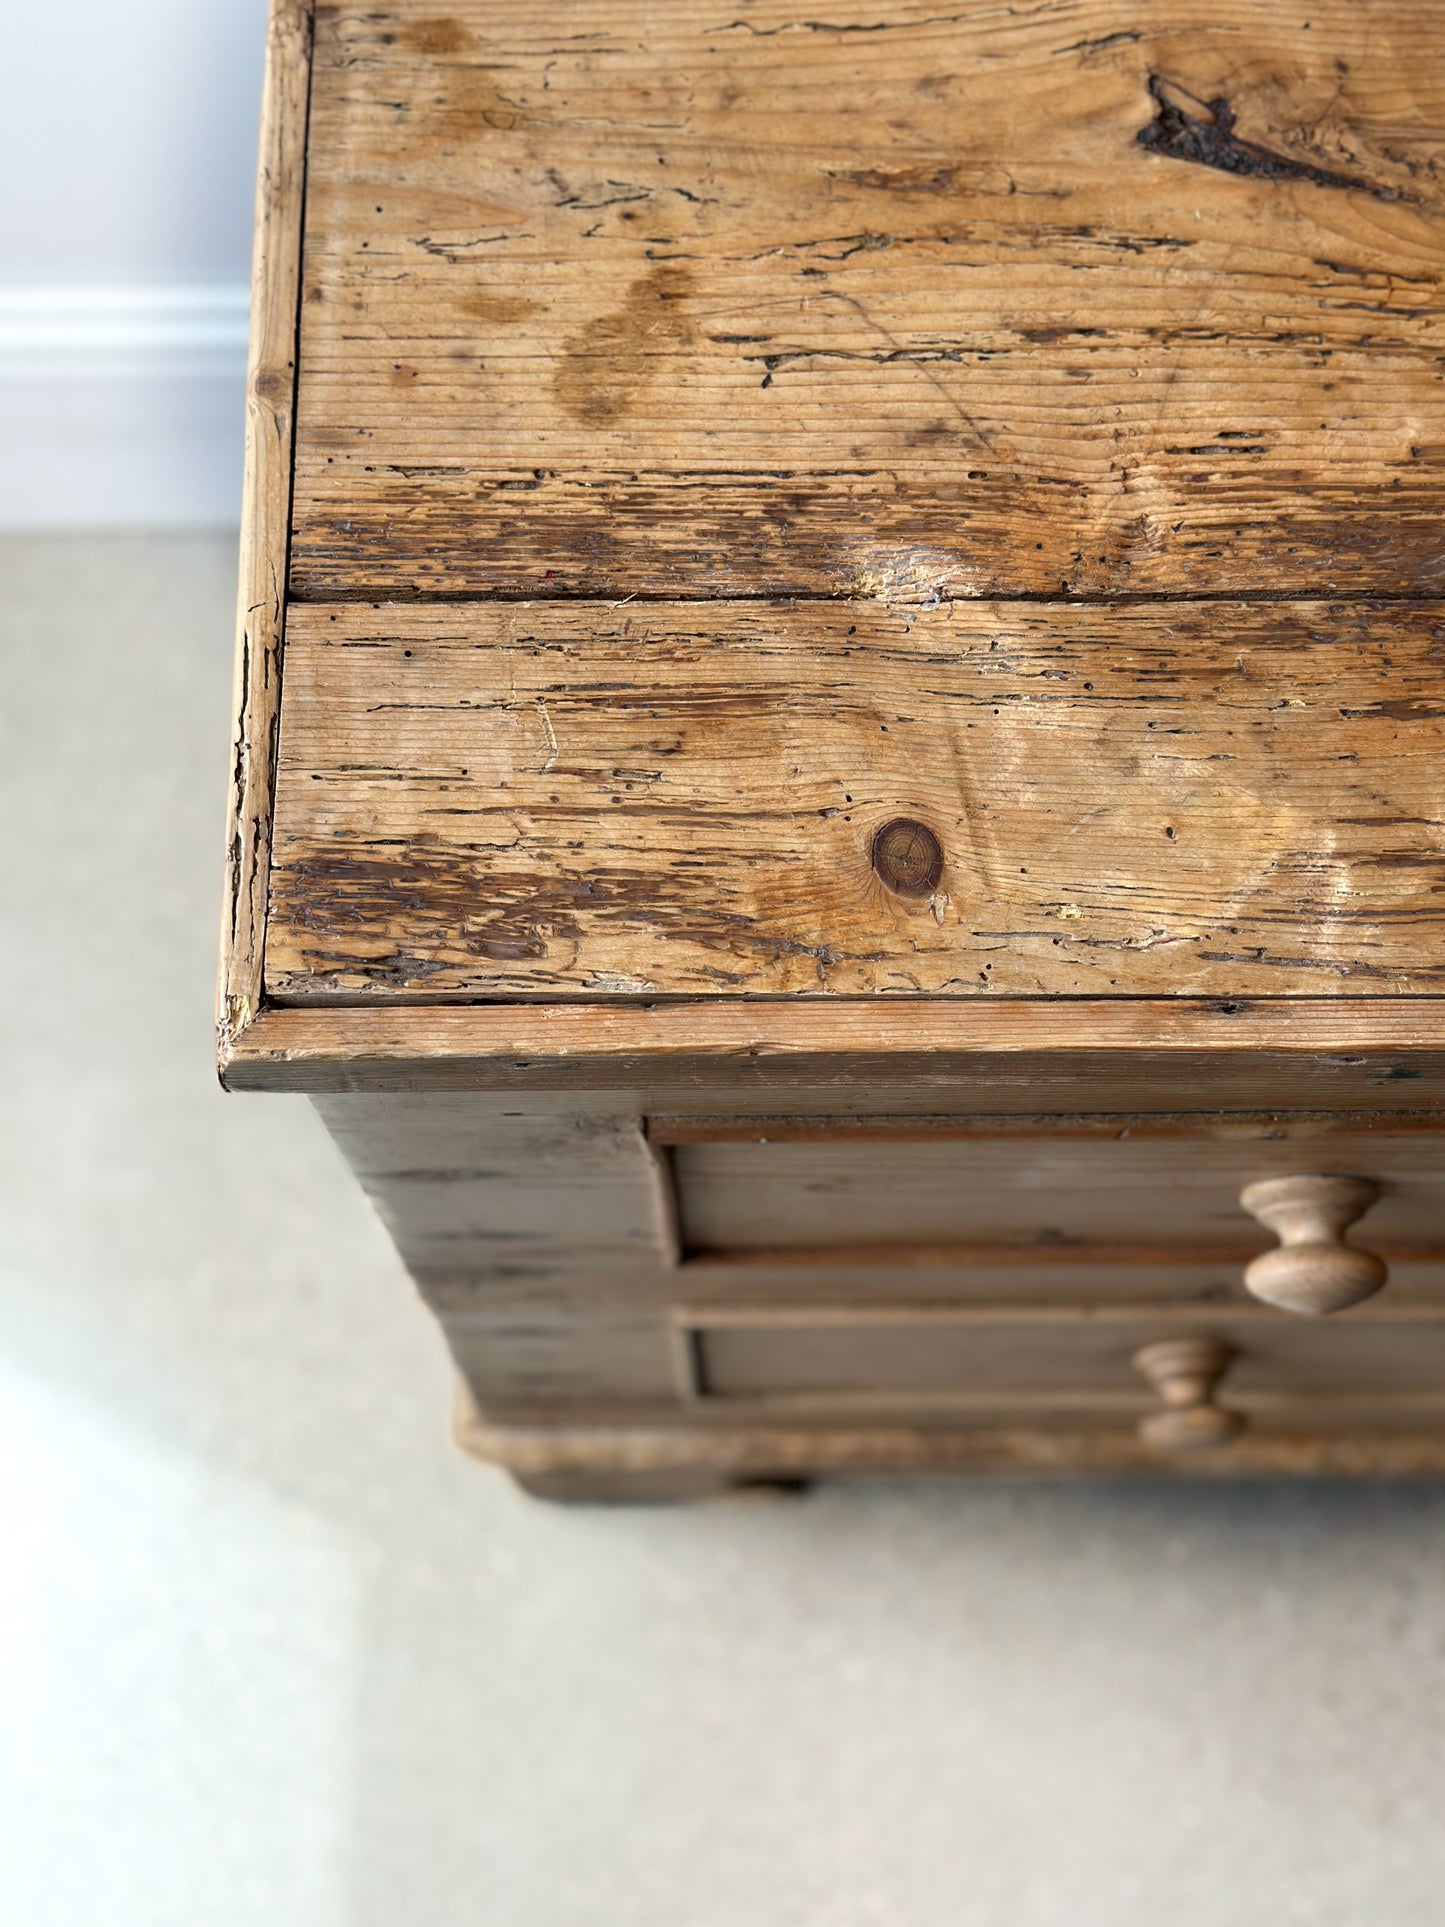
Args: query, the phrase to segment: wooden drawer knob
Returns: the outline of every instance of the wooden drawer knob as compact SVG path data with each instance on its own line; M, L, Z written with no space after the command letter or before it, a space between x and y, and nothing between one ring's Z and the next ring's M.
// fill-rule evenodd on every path
M1235 1437L1245 1426L1243 1415L1214 1403L1215 1390L1235 1355L1232 1347L1218 1338L1193 1336L1160 1340L1142 1347L1134 1356L1134 1365L1161 1397L1164 1408L1147 1416L1139 1426L1140 1437L1153 1446L1176 1450L1221 1444Z
M1240 1194L1243 1207L1280 1237L1279 1247L1253 1260L1244 1271L1245 1285L1258 1299L1285 1310L1310 1316L1337 1312L1372 1296L1387 1281L1387 1266L1377 1255L1347 1245L1342 1234L1379 1196L1379 1186L1370 1179L1346 1176L1300 1175L1266 1179L1250 1184Z

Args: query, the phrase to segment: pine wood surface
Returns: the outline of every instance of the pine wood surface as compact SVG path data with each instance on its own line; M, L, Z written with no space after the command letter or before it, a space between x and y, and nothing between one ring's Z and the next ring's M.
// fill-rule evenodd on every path
M1167 0L1054 0L1025 7L841 0L816 18L783 1L644 0L392 0L379 8L319 7L308 202L293 582L305 597L435 594L956 596L1147 592L1420 592L1442 584L1435 465L1444 446L1439 151L1445 124L1445 24L1429 0L1221 0L1200 15Z
M312 19L312 0L271 0L259 149L248 370L231 780L228 800L227 873L222 927L218 1017L222 1056L261 1008L276 739L280 717L300 284L300 243L305 175Z
M702 1319L692 1325L696 1399L823 1403L825 1407L907 1401L945 1407L957 1401L1001 1414L1010 1408L1042 1408L1056 1421L1078 1410L1146 1410L1153 1402L1133 1371L1132 1355L1158 1332L1147 1310L1127 1311L1117 1319L1012 1322L1005 1310L992 1319L922 1316L897 1308L869 1318L814 1318L804 1314L741 1313L725 1321ZM1408 1404L1437 1424L1445 1415L1445 1325L1432 1321L1351 1325L1311 1320L1240 1321L1213 1307L1197 1325L1232 1346L1229 1398L1247 1409L1316 1401Z
M1445 1113L1445 1002L1437 998L1314 998L1293 999L863 1000L772 1002L755 998L693 1003L526 1004L269 1008L225 1045L220 1066L228 1088L376 1094L589 1093L605 1104L610 1095L640 1119L654 1109L712 1115L723 1102L743 1113L894 1114L1022 1115L1104 1110L1176 1112L1182 1099L1201 1111L1307 1110Z
M487 1463L504 1466L537 1497L591 1500L698 1498L752 1482L820 1477L916 1474L1025 1474L1058 1477L1122 1474L1174 1480L1288 1476L1438 1476L1445 1468L1445 1429L1311 1431L1303 1427L1255 1428L1220 1452L1160 1453L1142 1442L1134 1426L1042 1427L1022 1425L813 1424L779 1423L724 1428L689 1425L491 1425L462 1391L454 1428L461 1447Z
M1207 1111L1080 1113L1055 1112L1040 1116L919 1114L890 1117L719 1114L714 1116L655 1114L646 1119L647 1140L661 1151L690 1146L873 1144L890 1147L950 1141L967 1154L974 1143L1001 1140L1021 1146L1026 1154L1042 1144L1142 1143L1148 1155L1163 1143L1182 1140L1210 1147L1233 1146L1237 1154L1253 1155L1246 1147L1271 1147L1281 1155L1337 1157L1347 1142L1378 1144L1377 1132L1402 1141L1406 1155L1415 1155L1421 1137L1434 1138L1445 1128L1445 1119L1430 1111L1364 1115L1299 1110L1292 1112L1223 1112Z
M1112 608L959 604L907 615L866 606L739 603L610 610L554 604L452 608L299 607L292 612L276 813L266 983L277 997L673 994L1171 995L1429 990L1445 981L1445 830L1438 775L1445 756L1441 605L1173 604ZM889 888L873 840L899 818L920 821L942 849L934 889Z
M1356 1164L1379 1179L1395 1215L1393 1234L1414 1242L1433 1225L1417 1194L1439 1186L1427 1130L1360 1129L1336 1118L1276 1123L1212 1116L1163 1118L1021 1119L990 1136L903 1135L860 1146L818 1119L814 1139L761 1147L791 1156L872 1149L885 1160L864 1174L820 1166L820 1180L845 1216L877 1200L874 1248L721 1253L706 1264L688 1256L663 1192L668 1177L638 1125L638 1096L561 1093L524 1096L437 1093L341 1095L320 1099L326 1122L384 1216L425 1297L442 1319L461 1371L494 1418L507 1423L658 1423L689 1398L694 1421L752 1426L765 1388L741 1383L724 1401L698 1403L674 1339L677 1330L788 1331L787 1356L763 1368L780 1379L765 1397L806 1398L817 1423L847 1407L872 1426L903 1405L996 1428L1003 1417L1044 1435L1078 1421L1139 1423L1153 1409L1126 1369L1137 1345L1216 1326L1255 1364L1243 1379L1251 1421L1289 1430L1431 1432L1443 1416L1432 1374L1445 1295L1440 1258L1403 1244L1386 1291L1320 1336L1293 1342L1295 1323L1246 1298L1239 1272L1265 1238L1237 1201L1243 1183L1278 1166ZM1129 1203L1162 1244L1150 1254L1110 1249L1094 1235L1046 1252L1050 1263L990 1263L978 1248L933 1252L922 1269L907 1246L930 1188L976 1231L1014 1209L1017 1230L1045 1235L1070 1197L1088 1216L1073 1231L1108 1232L1110 1211ZM964 1361L940 1389L907 1378L908 1359L944 1357L923 1328L942 1329ZM804 1227L816 1203L806 1175L772 1206ZM1032 1381L1025 1368L1039 1349L1077 1389L1065 1396ZM770 1208L745 1172L734 1202L745 1223ZM855 1365L851 1386L794 1383L835 1369L839 1343ZM986 1162L985 1183L936 1166L948 1153ZM1111 1153L1136 1167L1092 1170L1098 1197L1091 1197L1077 1166ZM876 1356L880 1374L861 1385L855 1375ZM730 1154L760 1148L735 1139L715 1148ZM924 1161L899 1173L888 1154ZM1206 1256L1224 1233L1240 1246Z
M1062 1259L1079 1243L1108 1242L1206 1250L1222 1246L1231 1259L1265 1251L1274 1241L1241 1209L1240 1190L1263 1178L1300 1172L1353 1174L1365 1169L1388 1185L1350 1236L1362 1248L1445 1246L1445 1167L1439 1134L1396 1136L1383 1128L1322 1141L1223 1142L1202 1138L994 1139L695 1144L672 1151L683 1245L690 1250L779 1250L793 1245L822 1253L848 1246L926 1246L962 1242L1018 1246L1023 1259L1039 1244L1056 1246Z
M1228 1344L1234 1356L1231 1391L1251 1417L1289 1430L1438 1429L1445 1425L1445 1326L1438 1301L1387 1317L1310 1320L1266 1316L1228 1304L1109 1300L1085 1313L1066 1306L899 1301L867 1304L746 1301L661 1315L604 1305L567 1316L541 1302L527 1310L441 1311L443 1326L460 1370L490 1416L501 1424L663 1424L676 1420L710 1428L742 1427L792 1415L819 1424L1018 1420L1045 1432L1081 1419L1141 1419L1157 1402L1132 1365L1143 1345L1205 1336Z

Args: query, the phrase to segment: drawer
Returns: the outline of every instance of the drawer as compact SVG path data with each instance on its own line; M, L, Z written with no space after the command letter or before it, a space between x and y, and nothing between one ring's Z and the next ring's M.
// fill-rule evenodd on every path
M1420 1427L1445 1420L1445 1317L1358 1315L1337 1322L1305 1323L1243 1309L1199 1323L1196 1316L1113 1306L1069 1317L940 1306L893 1307L741 1305L678 1313L689 1393L696 1405L724 1412L788 1410L855 1420L862 1412L1053 1423L1147 1423L1165 1410L1216 1409L1257 1425L1313 1430L1362 1425ZM1190 1346L1213 1359L1201 1397L1173 1399Z
M669 1147L681 1245L685 1255L761 1262L848 1254L885 1263L890 1256L971 1255L980 1263L1106 1257L1122 1262L1197 1261L1236 1266L1269 1247L1272 1236L1240 1205L1241 1190L1260 1179L1305 1173L1369 1176L1380 1187L1359 1240L1375 1250L1422 1264L1445 1259L1445 1137L1435 1125L1374 1130L1327 1120L1213 1120L1110 1117L1023 1121L1003 1119L928 1123L687 1125L654 1120L652 1137Z

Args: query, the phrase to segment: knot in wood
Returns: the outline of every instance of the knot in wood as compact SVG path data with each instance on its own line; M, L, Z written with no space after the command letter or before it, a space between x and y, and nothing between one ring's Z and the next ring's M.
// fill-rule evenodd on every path
M871 848L872 867L887 888L897 894L908 897L928 897L935 892L942 874L943 850L938 838L926 825L916 820L901 817L887 821L875 834Z

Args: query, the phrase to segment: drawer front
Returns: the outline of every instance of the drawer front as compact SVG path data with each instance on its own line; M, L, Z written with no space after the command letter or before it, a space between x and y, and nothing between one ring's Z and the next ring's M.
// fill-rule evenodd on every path
M1432 1131L1336 1131L1284 1125L1152 1134L1115 1119L1092 1127L902 1135L772 1135L674 1143L671 1149L681 1245L692 1257L735 1255L753 1261L851 1252L885 1261L890 1254L972 1252L980 1262L1048 1262L1093 1254L1142 1263L1197 1260L1235 1266L1271 1245L1271 1236L1239 1203L1242 1188L1263 1178L1309 1173L1367 1176L1381 1188L1356 1241L1420 1264L1445 1260L1445 1138Z
M1095 1316L1032 1318L931 1306L870 1313L843 1307L738 1307L680 1314L694 1401L721 1410L757 1406L855 1417L864 1408L1037 1422L1145 1420L1163 1404L1159 1385L1139 1363L1151 1347L1184 1340L1218 1347L1220 1360L1214 1400L1252 1421L1274 1426L1431 1425L1445 1421L1445 1318L1354 1317L1333 1323L1304 1323L1244 1312L1198 1321L1121 1308Z

